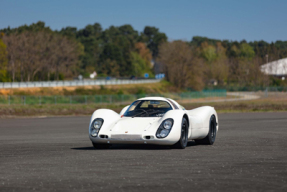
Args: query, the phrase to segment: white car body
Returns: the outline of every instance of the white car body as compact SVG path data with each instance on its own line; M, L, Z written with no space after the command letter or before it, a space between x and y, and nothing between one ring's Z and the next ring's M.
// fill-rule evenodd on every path
M177 143L181 136L181 129L184 116L188 122L188 141L205 138L209 134L210 120L211 116L215 116L216 122L216 131L218 131L218 117L214 108L209 106L205 106L190 110L186 110L175 101L174 100L161 97L146 97L137 100L145 100L166 101L172 106L172 110L167 111L162 117L126 117L122 116L128 108L130 106L126 106L119 114L109 109L99 109L94 112L91 118L89 126L89 137L93 144L145 144L168 145L173 145ZM163 121L170 118L174 120L172 128L169 133L165 138L157 138L156 133ZM91 128L95 119L102 118L103 119L103 123L96 137L91 136Z

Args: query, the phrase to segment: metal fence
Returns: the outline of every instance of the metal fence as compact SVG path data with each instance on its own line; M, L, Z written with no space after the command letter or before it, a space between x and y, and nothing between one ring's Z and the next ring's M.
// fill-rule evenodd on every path
M153 96L159 96L171 98L177 100L183 100L203 98L209 98L226 97L226 90L205 90L199 92L195 91L191 92L177 93L153 94L147 94L125 95L88 95L66 96L0 96L0 104L6 104L10 105L14 104L21 105L33 105L54 104L105 104L103 103L110 104L120 104L129 103L137 99L142 97Z
M225 86L223 87L217 87L214 89L224 89L228 91L229 92L255 92L262 91L279 92L287 92L287 86L269 86L268 87L264 86L247 86L243 87L235 86ZM214 88L209 88L212 89ZM208 89L207 87L206 89Z
M232 97L234 98L229 98L228 101L243 100L249 100L263 98L268 98L266 97L272 98L276 98L278 99L283 98L287 98L287 87L242 87L239 89L229 89L227 93L227 96ZM240 90L241 91L236 91L236 90Z
M155 83L160 82L160 79L136 79L130 80L124 79L126 80L120 79L113 79L109 80L82 80L62 81L44 81L24 82L4 82L0 83L0 88L17 88L36 87L53 87L72 86L78 86L97 85L107 85L126 84L134 84L151 83Z

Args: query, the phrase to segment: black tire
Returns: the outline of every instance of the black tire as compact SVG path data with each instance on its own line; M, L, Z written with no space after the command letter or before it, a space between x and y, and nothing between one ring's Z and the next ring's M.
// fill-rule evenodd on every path
M110 148L111 145L109 144L104 144L92 143L94 148L97 149L106 149Z
M216 126L217 127L216 119L214 115L212 115L210 119L209 131L207 136L203 139L195 140L196 144L209 145L213 145L215 141L216 137L217 130Z
M186 145L187 147L188 139L188 123L186 119L184 117L182 121L181 135L179 140L176 144L175 143L173 147L179 149L185 149Z

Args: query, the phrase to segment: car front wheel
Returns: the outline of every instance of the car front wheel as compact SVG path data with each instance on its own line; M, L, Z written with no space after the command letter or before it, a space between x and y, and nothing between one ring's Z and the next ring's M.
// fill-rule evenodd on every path
M181 135L179 140L174 146L174 148L181 149L185 149L186 145L187 147L188 139L188 124L186 119L184 118L183 117L181 131Z

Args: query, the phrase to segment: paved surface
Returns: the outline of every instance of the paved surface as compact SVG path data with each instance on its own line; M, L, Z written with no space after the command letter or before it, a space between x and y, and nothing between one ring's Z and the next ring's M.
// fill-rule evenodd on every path
M215 145L211 146L195 145L192 141L185 150L170 149L165 147L143 146L128 146L124 145L116 146L108 150L94 150L91 146L87 134L89 117L61 117L37 119L0 119L0 191L88 191L204 191L265 191L269 190L280 191L287 191L287 113L238 113L234 114L219 114L220 128Z

